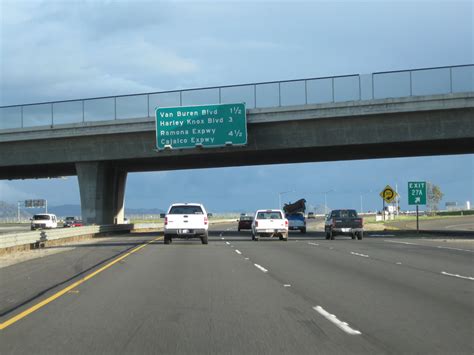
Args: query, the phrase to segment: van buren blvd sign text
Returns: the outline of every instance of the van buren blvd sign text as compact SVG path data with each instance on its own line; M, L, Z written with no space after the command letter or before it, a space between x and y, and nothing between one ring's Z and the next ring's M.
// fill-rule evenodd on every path
M159 150L168 149L177 149L203 147L218 147L247 144L247 128L245 104L241 103L234 104L223 104L196 106L156 108L155 112L156 116L156 131L157 147Z

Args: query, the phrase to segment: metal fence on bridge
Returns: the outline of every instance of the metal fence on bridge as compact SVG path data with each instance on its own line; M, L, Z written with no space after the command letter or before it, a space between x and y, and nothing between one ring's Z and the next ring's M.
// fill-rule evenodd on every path
M53 126L66 124L137 118L154 117L155 107L183 106L219 103L245 102L248 108L259 108L352 101L453 93L474 91L474 64L465 65L370 73L365 75L360 74L257 83L135 94L18 105L4 106L0 107L0 129L9 129L42 126Z

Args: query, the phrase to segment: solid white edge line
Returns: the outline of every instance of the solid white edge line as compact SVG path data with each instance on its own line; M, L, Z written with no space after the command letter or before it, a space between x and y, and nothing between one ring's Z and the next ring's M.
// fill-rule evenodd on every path
M474 250L464 249L458 248L448 247L440 246L436 246L437 248L444 249L454 250L461 251L474 252Z
M265 273L269 271L263 267L262 266L258 264L254 264L255 268L256 267Z
M440 273L447 276L457 277L458 278L465 279L469 280L474 281L474 277L463 276L458 274L454 274L443 271Z
M239 250L235 250L235 252L241 255L242 254Z
M412 245L427 247L428 247L453 250L470 252L473 253L474 251L474 250L465 249L449 247L441 246L437 246L420 244L405 242L398 241L384 240L386 242L401 244Z
M362 257L369 258L369 256L367 255L354 252L351 252L352 255L354 255Z
M345 332L351 335L359 335L362 333L359 331L351 328L348 324L348 323L340 321L335 315L329 313L320 306L313 307L313 309L319 313L328 320L334 324Z

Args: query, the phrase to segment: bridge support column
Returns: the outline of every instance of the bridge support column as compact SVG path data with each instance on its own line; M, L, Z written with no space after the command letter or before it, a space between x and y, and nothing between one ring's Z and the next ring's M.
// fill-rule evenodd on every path
M104 162L85 162L83 163L76 163L76 170L79 183L81 202L81 211L83 221L88 224L112 224L123 223L124 215L124 196L127 176L127 172L118 169L112 165Z

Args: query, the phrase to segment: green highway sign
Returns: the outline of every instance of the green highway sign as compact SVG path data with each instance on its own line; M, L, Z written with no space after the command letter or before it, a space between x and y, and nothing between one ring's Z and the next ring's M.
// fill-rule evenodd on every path
M158 150L169 149L177 149L203 147L217 147L239 145L247 145L247 132L246 111L244 103L236 103L234 104L221 104L197 106L173 107L157 107L155 111L156 117L156 137Z
M426 182L408 182L408 204L411 205L426 205Z

